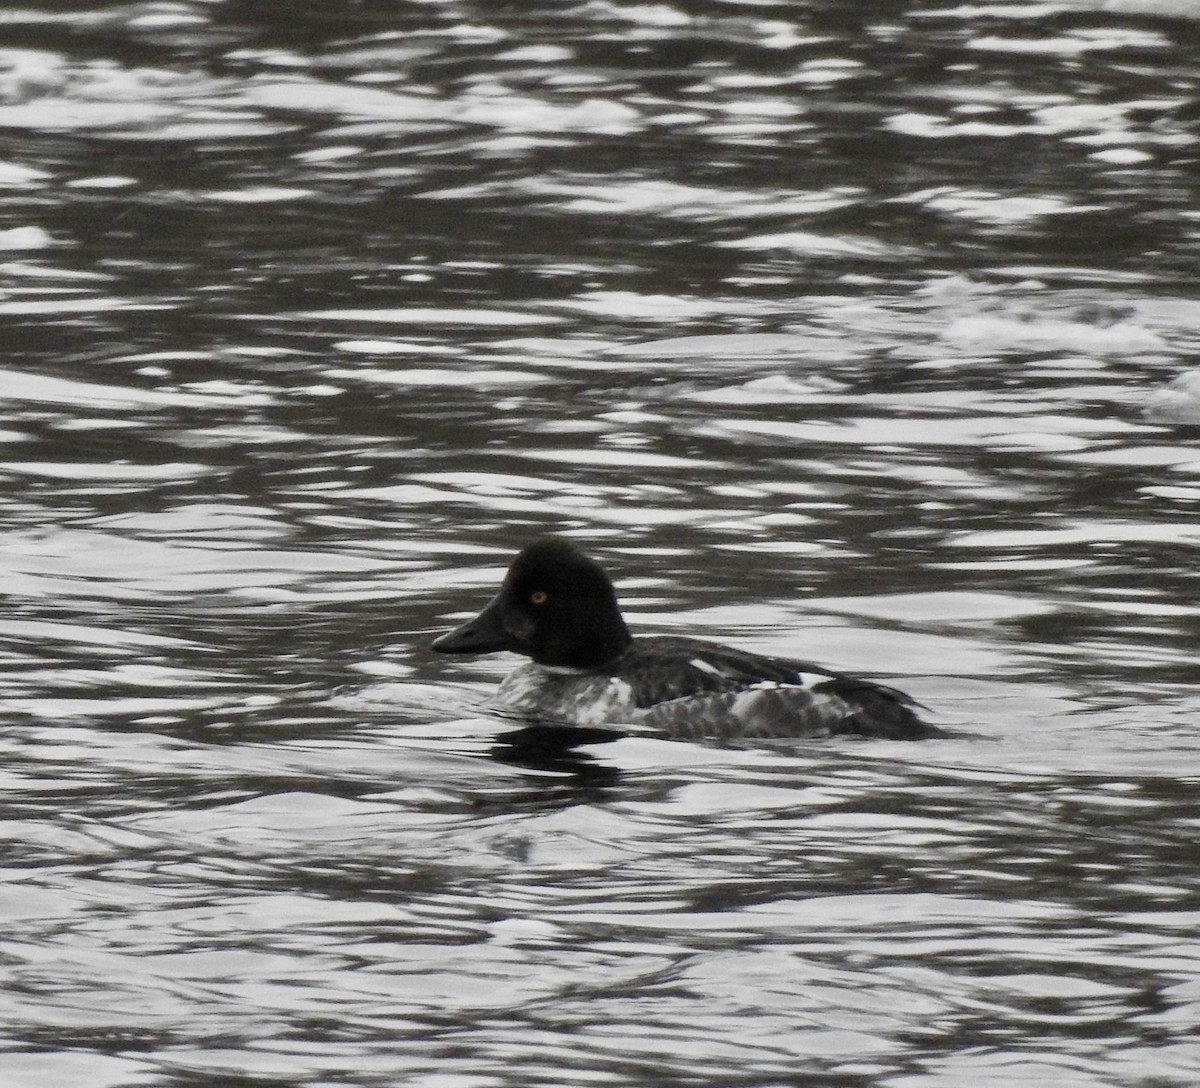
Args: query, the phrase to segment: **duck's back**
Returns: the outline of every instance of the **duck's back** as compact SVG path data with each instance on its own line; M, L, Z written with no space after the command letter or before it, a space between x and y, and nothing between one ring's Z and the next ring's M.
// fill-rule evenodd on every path
M549 669L533 664L522 666L507 678L498 693L500 709L526 717L577 725L642 724L676 738L774 738L849 734L904 739L926 736L931 729L917 717L912 700L896 690L864 680L839 675L813 665L770 658L696 639L673 637L638 638L610 669L575 672Z
M846 734L906 739L927 735L931 729L916 715L913 700L901 692L866 680L840 675L812 664L775 659L695 639L666 637L636 640L621 664L621 677L630 683L641 721L678 737L735 737L760 738Z

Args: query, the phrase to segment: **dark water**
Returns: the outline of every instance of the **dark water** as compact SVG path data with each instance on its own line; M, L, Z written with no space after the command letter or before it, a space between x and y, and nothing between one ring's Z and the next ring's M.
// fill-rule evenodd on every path
M1200 1081L1197 672L1200 433L1196 10L1188 3L369 3L195 2L11 8L0 13L0 641L0 832L0 1083L3 1087L805 1085L863 1088L1190 1086ZM434 660L428 640L483 601L518 546L542 531L566 531L610 566L639 630L689 632L898 681L958 735L924 743L813 742L740 749L633 737L557 759L500 748L485 697L510 662Z

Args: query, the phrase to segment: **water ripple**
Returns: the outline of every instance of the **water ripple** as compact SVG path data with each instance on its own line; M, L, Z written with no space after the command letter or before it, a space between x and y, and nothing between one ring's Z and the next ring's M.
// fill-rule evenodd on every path
M6 357L0 373L0 589L0 834L6 849L0 984L5 1085L190 1086L238 1081L379 1086L744 1083L939 1088L962 1085L1192 1085L1197 1064L1195 626L1195 61L1181 2L798 8L600 2L536 14L461 1L337 10L265 0L221 6L188 1L0 16L0 250ZM837 740L718 746L637 735L530 731L487 710L510 659L446 660L427 651L433 636L486 601L518 546L543 531L567 532L607 564L635 629L695 635L898 680L947 732L922 744Z

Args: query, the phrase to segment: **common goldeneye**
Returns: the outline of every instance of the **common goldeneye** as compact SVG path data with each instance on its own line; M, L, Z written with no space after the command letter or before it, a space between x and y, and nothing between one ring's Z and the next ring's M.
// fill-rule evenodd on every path
M432 648L441 653L489 653L508 649L533 659L510 672L497 691L495 707L499 712L532 721L581 726L624 723L646 725L674 737L779 737L845 734L911 739L935 732L914 713L915 702L898 690L808 664L779 660L696 639L672 636L632 638L619 609L613 585L601 566L563 538L547 536L525 547L513 562L498 593L476 618L433 641Z

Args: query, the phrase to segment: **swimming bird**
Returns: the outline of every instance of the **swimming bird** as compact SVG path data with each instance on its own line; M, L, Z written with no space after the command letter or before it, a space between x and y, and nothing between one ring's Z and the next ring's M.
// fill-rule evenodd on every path
M673 636L632 637L621 614L613 584L603 568L569 541L548 535L526 546L514 559L498 593L475 618L433 641L432 650L452 654L481 654L507 650L530 657L505 678L496 694L494 707L499 713L535 722L587 727L611 724L643 725L678 738L758 738L850 734L901 739L919 738L935 731L917 716L913 699L896 689L813 665L768 657L698 639Z

